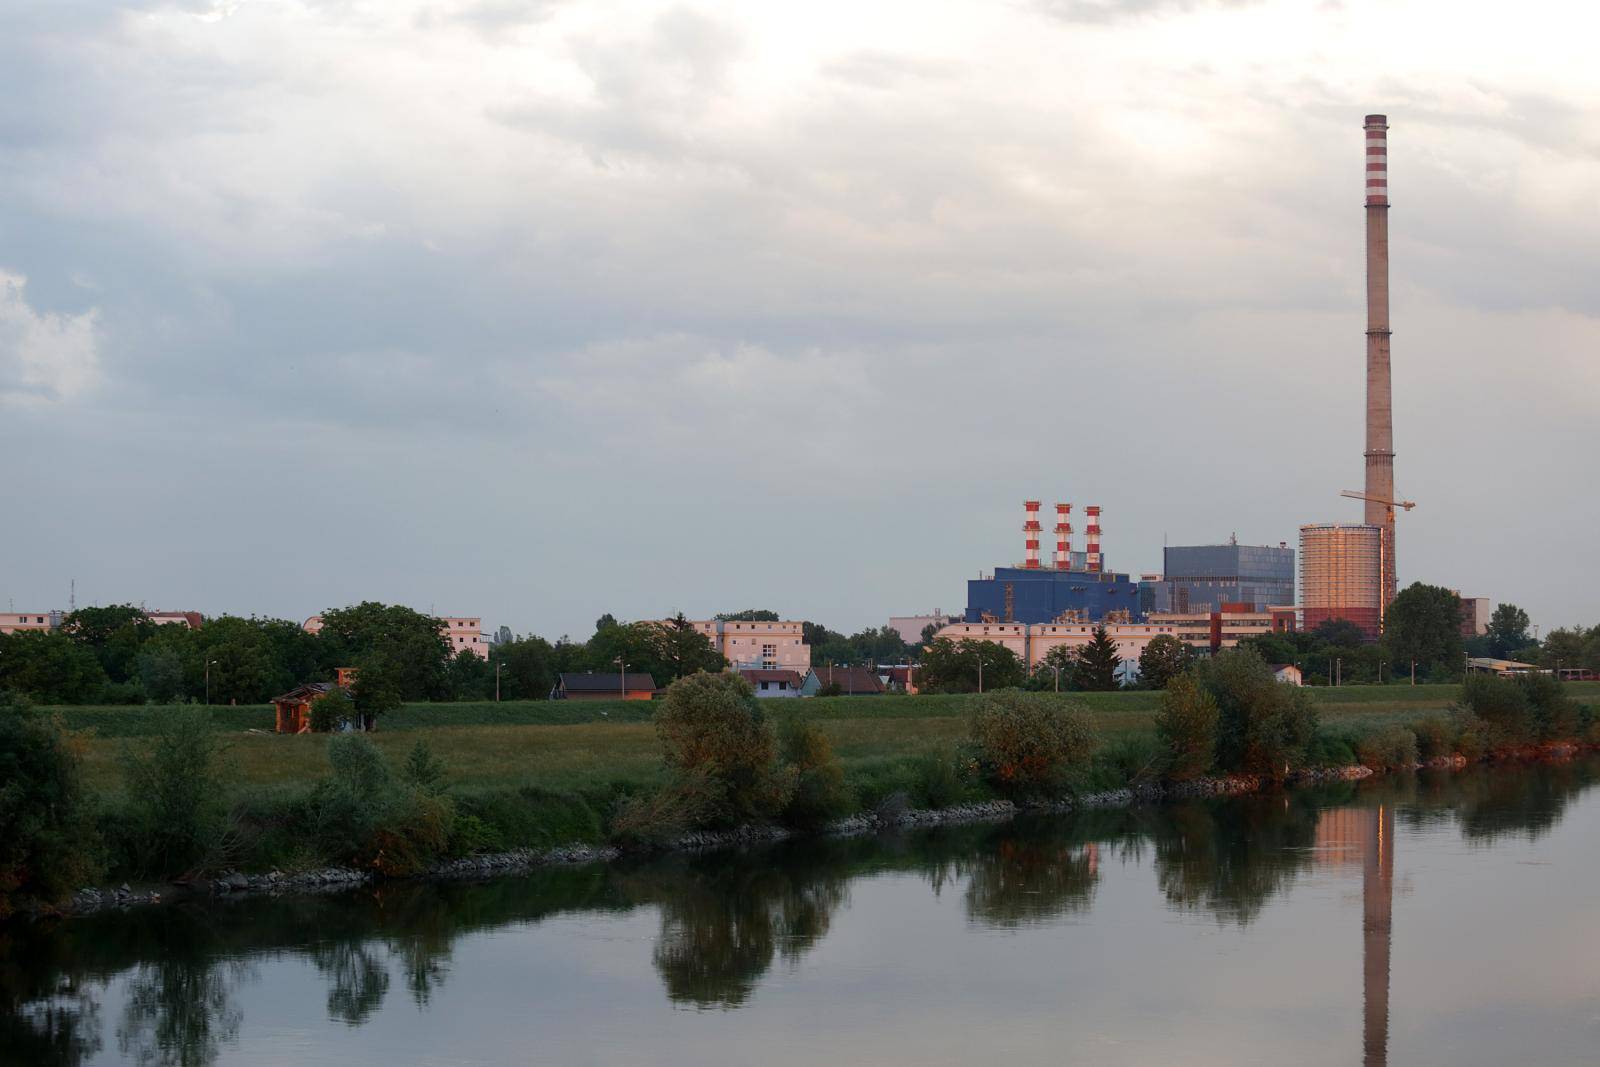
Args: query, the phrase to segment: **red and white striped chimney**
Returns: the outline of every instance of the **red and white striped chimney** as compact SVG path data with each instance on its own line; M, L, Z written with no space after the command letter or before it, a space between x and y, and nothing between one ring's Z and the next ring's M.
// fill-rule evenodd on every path
M1023 529L1025 533L1025 556L1023 565L1025 569L1040 569L1040 534L1041 528L1039 517L1040 501L1025 501L1026 520Z
M1101 506L1091 505L1084 508L1088 523L1086 530L1086 571L1099 573L1102 569L1100 516Z
M1057 522L1055 526L1056 539L1055 562L1055 570L1071 570L1071 538L1072 528L1069 520L1072 504L1058 503L1055 506L1057 514Z
M1366 155L1366 205L1387 205L1387 130L1386 115L1367 115L1364 123Z

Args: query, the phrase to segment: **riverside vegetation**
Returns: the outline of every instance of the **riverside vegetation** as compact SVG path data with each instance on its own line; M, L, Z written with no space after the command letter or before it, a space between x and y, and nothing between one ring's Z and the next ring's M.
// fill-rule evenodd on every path
M585 735L598 747L589 773L559 783L486 784L470 779L471 765L438 741L448 729L404 728L406 709L392 711L389 734L298 738L248 737L269 746L315 742L325 758L321 771L250 786L245 747L202 706L121 711L148 717L146 734L107 741L70 728L71 718L0 696L0 914L53 907L75 888L95 879L183 880L226 869L293 871L340 863L387 876L415 875L451 858L510 849L607 842L646 847L669 843L689 832L764 824L811 830L853 813L948 807L984 801L1055 802L1083 794L1226 774L1282 781L1302 771L1362 764L1381 771L1457 756L1470 760L1519 758L1558 746L1600 746L1595 707L1575 697L1595 691L1538 676L1509 679L1475 675L1420 715L1381 704L1381 714L1354 717L1298 688L1278 684L1261 657L1247 647L1193 664L1159 693L1140 694L1137 722L1107 715L1109 695L1006 691L937 700L914 710L919 698L901 697L873 703L872 728L918 741L890 756L855 748L843 702L761 702L736 674L700 672L675 681L661 701L631 711L651 718L655 764L643 773L624 773L606 756L606 734ZM581 726L484 727L489 730L591 730ZM643 723L616 727L644 746ZM103 758L106 745L118 748L113 770ZM247 709L218 709L224 719Z

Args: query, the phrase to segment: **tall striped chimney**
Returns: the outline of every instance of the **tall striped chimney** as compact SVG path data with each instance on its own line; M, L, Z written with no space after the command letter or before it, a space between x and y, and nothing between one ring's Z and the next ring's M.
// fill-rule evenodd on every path
M1025 501L1026 520L1023 529L1025 533L1025 556L1023 565L1025 569L1040 569L1040 534L1041 528L1039 517L1040 501Z
M1366 364L1367 397L1365 439L1365 524L1381 527L1381 572L1380 609L1383 614L1396 595L1393 435L1389 309L1389 277L1386 115L1374 114L1365 117L1365 162L1366 266L1367 295Z
M1055 506L1057 514L1057 522L1055 528L1056 538L1055 569L1064 571L1071 569L1071 536L1072 530L1069 518L1072 504L1058 502Z
M1100 572L1102 568L1101 545L1100 506L1091 505L1084 508L1088 524L1086 528L1086 570L1090 572Z

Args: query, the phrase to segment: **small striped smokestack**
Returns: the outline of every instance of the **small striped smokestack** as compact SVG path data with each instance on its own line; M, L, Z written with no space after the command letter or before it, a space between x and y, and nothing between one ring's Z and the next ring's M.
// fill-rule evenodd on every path
M1072 528L1069 519L1072 504L1056 503L1057 521L1055 528L1056 537L1055 570L1071 570L1071 538Z
M1025 533L1025 556L1023 565L1025 569L1040 569L1040 533L1039 510L1041 506L1040 501L1025 501L1026 520L1023 528Z
M1088 524L1086 528L1086 570L1090 572L1100 572L1102 568L1101 543L1100 506L1091 505L1084 508Z

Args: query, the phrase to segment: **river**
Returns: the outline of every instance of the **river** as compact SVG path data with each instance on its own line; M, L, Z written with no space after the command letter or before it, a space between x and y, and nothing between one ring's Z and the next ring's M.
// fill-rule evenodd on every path
M1595 1064L1600 1050L1600 761L1409 776L1257 797L1059 816L566 869L478 884L392 885L330 895L174 905L0 929L0 1061L34 1064L762 1064L1505 1064Z

